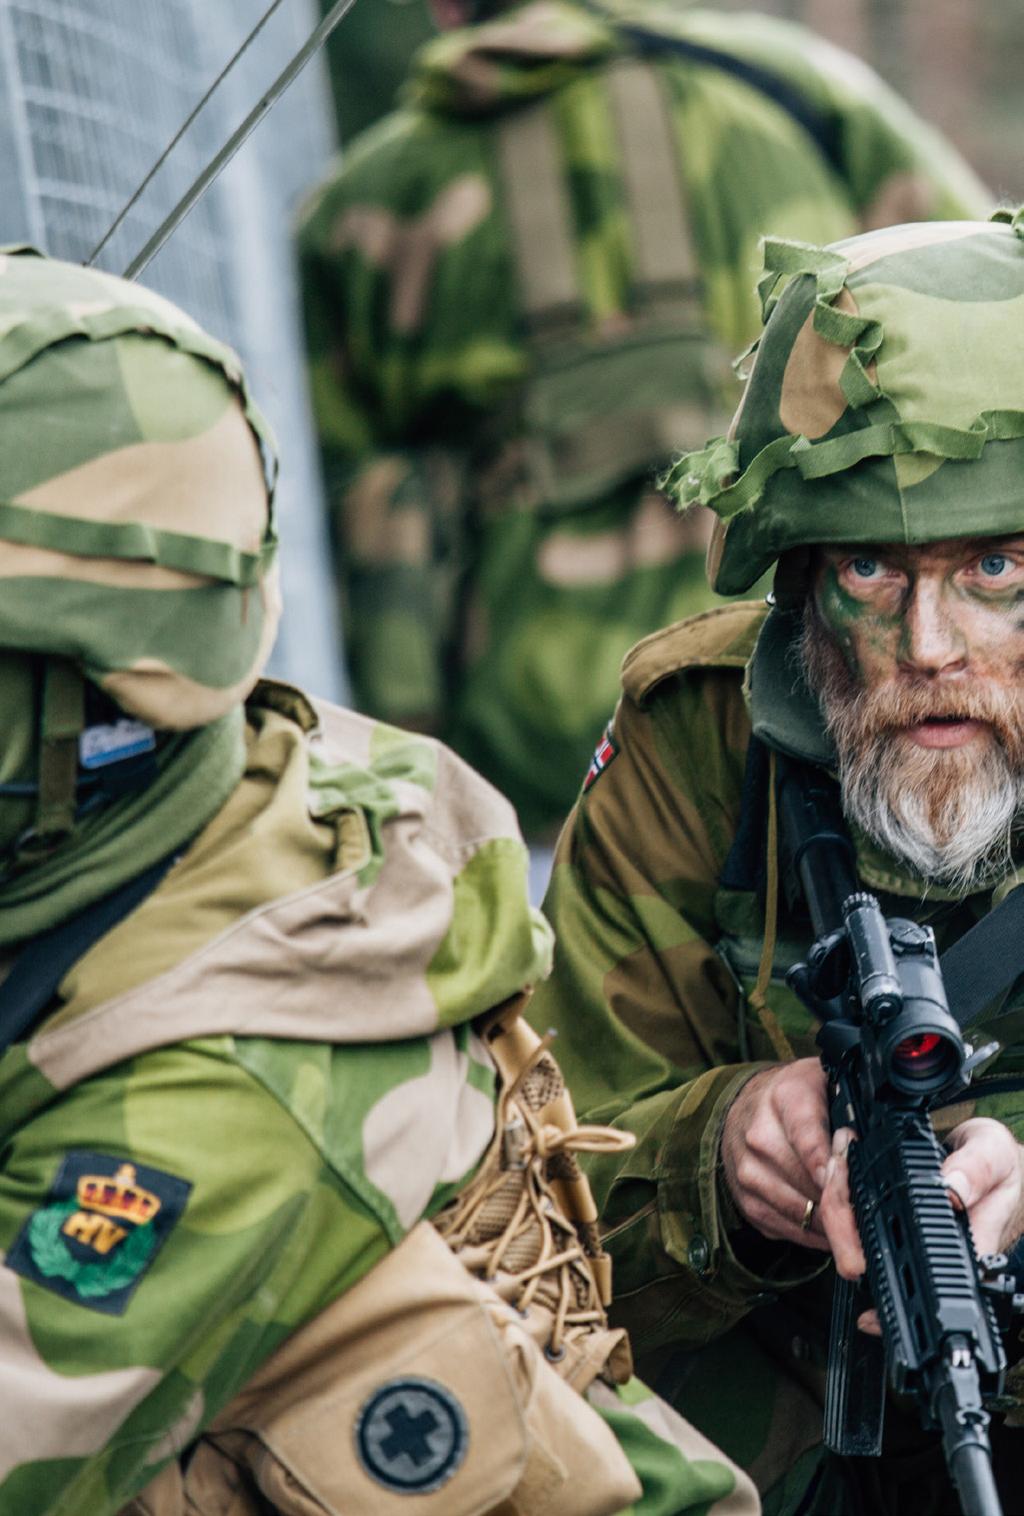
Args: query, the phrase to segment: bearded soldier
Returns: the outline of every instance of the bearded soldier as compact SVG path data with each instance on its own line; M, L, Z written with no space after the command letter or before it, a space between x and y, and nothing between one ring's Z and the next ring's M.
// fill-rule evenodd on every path
M641 635L714 602L703 576L706 516L677 517L653 483L679 448L698 446L727 418L735 399L728 359L758 332L753 286L759 237L767 230L822 243L891 221L984 214L990 202L965 164L861 63L795 26L769 18L645 3L592 7L566 0L437 0L432 9L445 34L418 55L402 108L355 143L306 211L300 239L315 407L325 467L349 665L358 708L441 735L513 800L528 837L558 828L574 798L576 781L614 700L622 654Z
M272 445L234 357L171 305L135 285L18 250L0 258L0 699L0 917L5 975L0 990L0 1246L0 1510L7 1516L223 1516L562 1511L757 1511L750 1483L630 1377L628 1345L604 1318L609 1275L575 1153L622 1137L576 1126L553 1058L517 1016L522 991L545 972L550 933L525 899L525 854L508 804L440 745L317 703L283 683L257 682L277 625Z
M682 502L705 501L719 514L708 570L719 591L741 593L776 564L772 607L742 602L675 625L641 642L625 659L621 701L560 843L546 907L557 932L555 970L536 1001L536 1024L559 1029L558 1053L579 1109L639 1138L633 1151L589 1160L616 1273L617 1305L649 1381L755 1477L768 1513L941 1513L958 1510L935 1438L923 1435L913 1406L890 1405L882 1458L841 1460L822 1449L822 1409L831 1266L854 1278L866 1267L846 1194L845 1135L830 1153L823 1072L814 1051L817 1023L785 982L786 969L807 956L812 927L780 864L773 776L781 753L837 774L861 882L892 915L930 924L944 950L1019 880L1024 789L1024 216L894 228L823 247L769 241L762 290L770 311L730 433L680 461L671 481ZM999 1092L1024 1058L1024 957L1020 982L985 1012L979 1042L997 1039L1004 1051L960 1106L935 1116L949 1150L943 1173L967 1211L979 1255L1011 1247L1022 1231L1022 1095ZM996 1470L1007 1512L1024 1509L1020 1434L995 1425ZM1004 944L1011 976L1019 940Z

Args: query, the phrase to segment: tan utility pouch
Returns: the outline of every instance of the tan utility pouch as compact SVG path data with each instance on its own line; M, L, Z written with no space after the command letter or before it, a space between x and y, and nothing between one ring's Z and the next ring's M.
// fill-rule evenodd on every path
M637 1478L605 1421L550 1367L515 1310L464 1269L432 1227L423 1222L357 1285L287 1340L208 1429L188 1465L180 1495L166 1474L128 1509L138 1516L383 1516L486 1516L545 1516L615 1516L641 1494Z

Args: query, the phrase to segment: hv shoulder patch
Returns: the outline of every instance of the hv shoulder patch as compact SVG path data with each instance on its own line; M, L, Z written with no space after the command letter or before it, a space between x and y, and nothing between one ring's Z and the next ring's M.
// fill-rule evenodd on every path
M757 637L769 610L762 600L724 605L675 623L644 638L627 653L622 668L622 684L627 695L641 706L658 684L675 674L688 669L712 667L744 669L752 655Z
M189 1182L164 1171L85 1149L67 1152L45 1205L29 1216L5 1262L11 1270L68 1300L106 1314L122 1316L137 1285L182 1214L192 1187Z

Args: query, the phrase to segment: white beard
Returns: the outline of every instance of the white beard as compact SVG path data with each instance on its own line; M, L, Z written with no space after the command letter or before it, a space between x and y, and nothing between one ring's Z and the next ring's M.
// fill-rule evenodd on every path
M996 884L1011 868L1013 830L1024 805L1024 777L1012 775L1002 748L993 745L983 760L960 772L952 786L946 774L941 776L943 800L941 817L935 818L933 796L939 764L949 765L951 750L922 750L923 755L934 760L931 774L921 771L926 766L901 760L896 740L881 738L878 751L861 754L854 762L840 755L839 772L844 810L849 818L896 860L909 866L914 873L963 896Z
M869 709L872 699L853 678L840 651L811 606L805 614L799 658L807 684L818 699L836 750L843 807L848 819L898 862L920 877L962 896L995 885L1011 868L1014 830L1024 817L1024 757L1024 713L1020 703L994 697L976 687L956 699L966 703L966 713L993 720L996 736L962 749L922 748L877 723ZM923 685L902 681L882 693L892 708L905 701L904 711L920 715L940 698Z

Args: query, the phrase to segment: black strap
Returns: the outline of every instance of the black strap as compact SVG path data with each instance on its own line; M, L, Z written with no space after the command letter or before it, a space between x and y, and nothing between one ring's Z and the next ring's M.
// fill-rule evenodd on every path
M968 1029L986 1009L1024 974L1024 884L1013 889L998 907L986 915L942 954L940 964L950 1010L962 1031ZM719 880L723 888L756 891L764 872L769 756L765 745L752 736L749 747L741 797L739 826Z
M710 66L739 79L768 98L805 130L835 173L843 178L848 176L843 152L842 121L838 113L821 109L804 95L791 82L760 65L693 41L651 31L635 25L619 22L597 6L591 6L603 19L613 23L618 34L628 39L636 51L646 56L670 53Z
M960 938L942 955L940 963L951 1012L961 1028L965 1029L1024 973L1024 886L1017 886L996 909L988 914Z
M140 905L155 889L180 853L174 853L67 921L33 939L21 952L0 988L0 1055L28 1032L38 1016L51 1001L58 986L68 971L97 942Z

